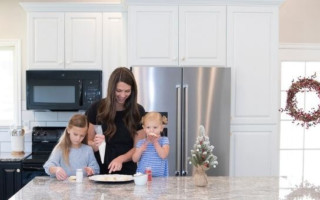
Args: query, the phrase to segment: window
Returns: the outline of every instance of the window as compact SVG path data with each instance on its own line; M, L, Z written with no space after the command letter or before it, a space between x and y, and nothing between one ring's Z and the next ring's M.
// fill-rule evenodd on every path
M21 90L20 59L20 42L11 40L0 40L0 72L1 70L0 77L0 126L7 127L13 125L21 125Z
M280 122L280 176L286 176L291 181L292 185L298 185L306 180L310 183L319 185L320 181L320 160L316 158L320 158L320 125L310 127L309 129L297 125L297 123L292 123L292 117L285 113L281 113ZM290 62L286 61L281 63L281 107L284 108L286 104L287 93L286 92L292 84L292 80L298 81L298 77L310 77L315 73L317 73L316 80L320 82L320 62L302 61L296 61ZM303 91L296 94L297 102L297 107L301 108L305 111L309 111L313 108L317 109L320 104L320 99L315 92L307 92Z

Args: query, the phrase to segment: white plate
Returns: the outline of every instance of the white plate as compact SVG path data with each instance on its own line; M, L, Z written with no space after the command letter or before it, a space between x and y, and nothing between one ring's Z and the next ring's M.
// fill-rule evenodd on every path
M95 175L88 178L91 180L97 182L114 183L122 183L129 182L133 181L133 176L131 175L112 174L108 175Z

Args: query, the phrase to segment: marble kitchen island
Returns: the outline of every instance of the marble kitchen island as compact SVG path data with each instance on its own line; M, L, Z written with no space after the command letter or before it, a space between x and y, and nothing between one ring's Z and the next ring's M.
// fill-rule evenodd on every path
M281 188L280 185L288 185L288 180L284 178L274 177L209 177L209 183L208 187L196 187L193 183L192 177L181 177L153 178L152 183L142 186L137 186L132 182L119 184L101 183L97 183L92 181L87 178L81 183L72 182L68 180L63 181L59 181L53 178L45 177L36 177L13 196L9 200L18 200L22 199L26 200L55 199L72 199L101 200L105 199L112 200L135 199L157 199L161 200L166 199L170 200L177 199L213 199L252 200L266 200L287 199L286 195L301 197L303 194L307 195L312 193L312 196L316 196L318 192L310 192L310 189L301 189L297 192L292 191L292 188Z

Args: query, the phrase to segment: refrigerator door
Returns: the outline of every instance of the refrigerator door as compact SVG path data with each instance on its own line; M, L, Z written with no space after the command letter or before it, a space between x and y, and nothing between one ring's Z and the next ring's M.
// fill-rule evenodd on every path
M181 114L176 114L181 112L181 93L182 73L181 75L182 68L174 67L170 67L134 66L130 68L136 79L138 90L138 103L144 106L146 112L151 111L155 111L160 112L166 114L168 119L167 130L167 135L169 139L170 146L170 150L168 158L169 168L169 175L172 176L176 175L180 175L181 167Z
M195 143L200 124L205 127L207 135L209 136L210 144L214 146L213 154L218 157L218 163L217 168L214 168L207 171L208 176L209 175L229 176L230 134L230 84L230 68L206 67L185 67L183 70L183 86L182 121L182 172L188 175L192 175L192 165L189 165L187 158L191 156L190 151Z

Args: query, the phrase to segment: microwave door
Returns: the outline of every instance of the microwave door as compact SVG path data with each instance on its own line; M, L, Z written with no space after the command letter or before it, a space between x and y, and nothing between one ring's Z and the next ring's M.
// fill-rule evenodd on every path
M32 83L29 83L28 92L28 100L27 109L45 109L57 111L62 110L75 110L79 107L80 85L79 80L38 80Z

